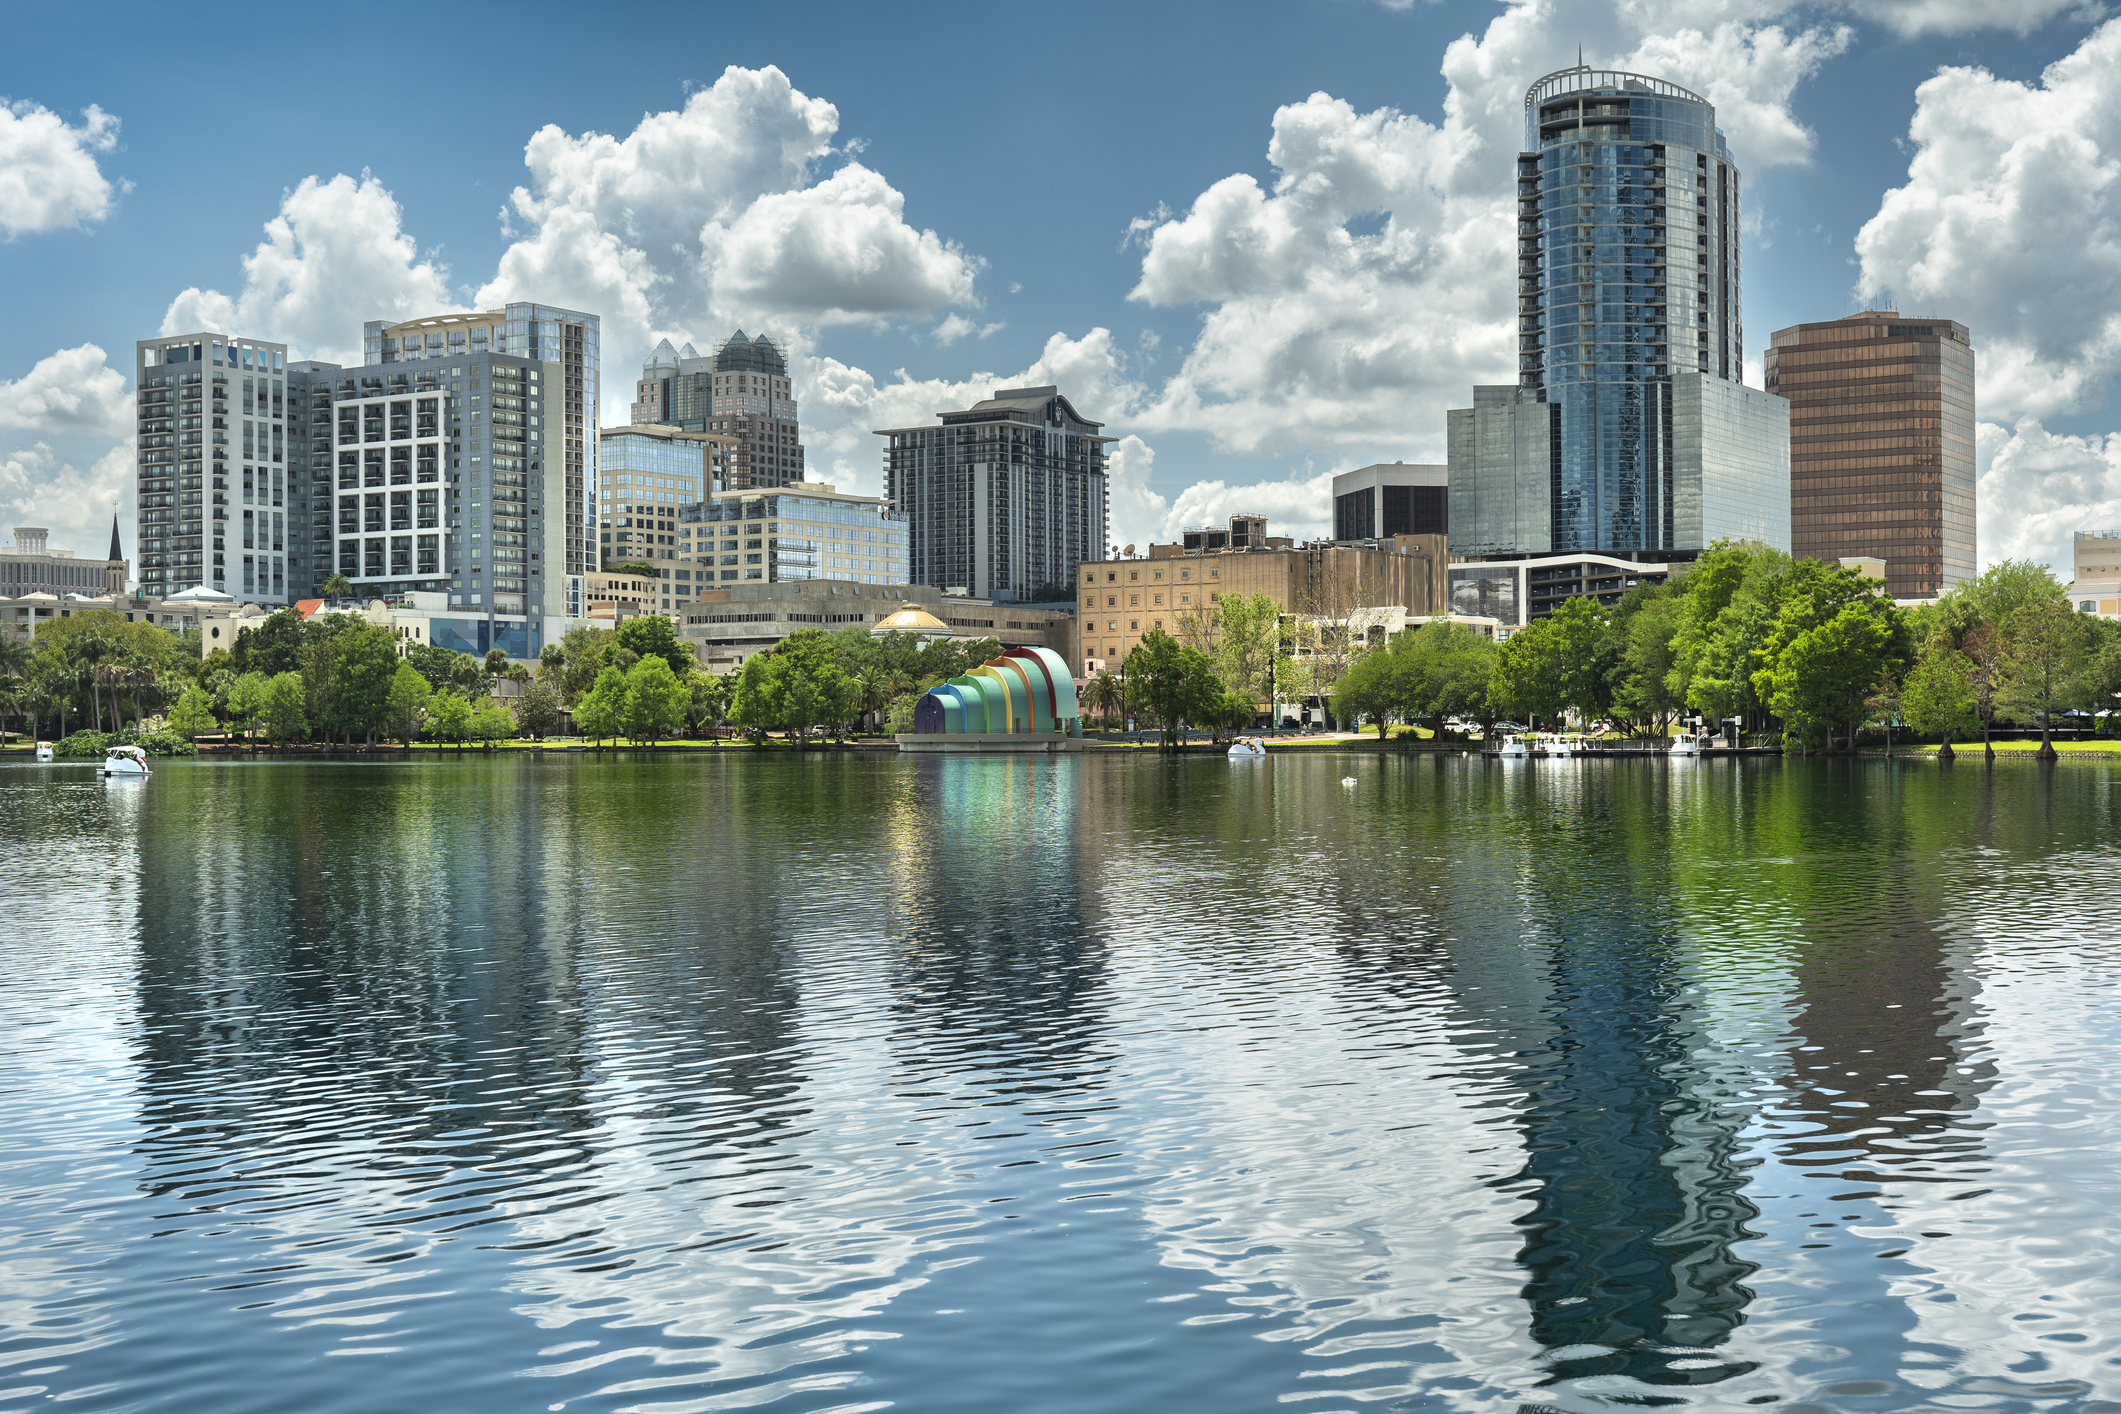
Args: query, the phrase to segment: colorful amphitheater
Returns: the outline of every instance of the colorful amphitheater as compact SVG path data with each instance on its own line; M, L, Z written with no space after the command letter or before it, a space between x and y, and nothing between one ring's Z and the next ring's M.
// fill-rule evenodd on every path
M1064 660L1049 649L1019 647L932 688L915 705L913 733L897 737L901 751L980 752L1059 752L1080 750L1081 723L1073 679Z

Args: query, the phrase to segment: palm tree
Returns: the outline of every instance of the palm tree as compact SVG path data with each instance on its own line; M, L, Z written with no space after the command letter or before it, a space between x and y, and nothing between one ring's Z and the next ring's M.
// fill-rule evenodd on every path
M101 634L91 631L75 638L64 650L70 662L70 670L77 686L86 686L89 691L96 731L102 732L101 698L99 673L102 664L111 654L113 644Z
M349 596L354 592L351 583L344 575L336 573L327 577L320 587L322 594L327 597L338 597Z
M484 675L483 667L479 659L468 653L459 653L450 665L449 676L451 683L464 691L467 699L475 699L475 689L480 686Z
M873 664L863 669L856 677L855 707L859 716L866 718L873 713L881 713L897 695L899 685L895 675L887 667Z
M1085 686L1083 694L1085 705L1106 721L1108 725L1113 715L1119 712L1124 706L1125 695L1123 682L1108 670L1100 670Z

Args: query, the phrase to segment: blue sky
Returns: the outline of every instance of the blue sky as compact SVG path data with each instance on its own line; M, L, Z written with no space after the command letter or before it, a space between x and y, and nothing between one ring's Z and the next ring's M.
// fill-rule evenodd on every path
M350 354L362 319L529 296L604 315L606 421L620 421L640 359L662 333L708 343L739 323L792 341L813 475L879 490L874 428L921 421L1002 381L1056 381L1117 436L1113 538L1138 540L1255 507L1296 533L1323 529L1323 475L1378 459L1441 460L1443 410L1509 373L1511 274L1502 223L1523 87L1575 58L1660 73L1713 97L1747 178L1746 338L1755 362L1772 328L1860 309L1867 293L1970 323L1982 356L1983 554L2066 561L2070 530L2121 525L2121 444L2109 397L2121 350L2111 176L2121 139L2121 34L2074 0L1613 1L1386 4L1318 2L1223 6L625 8L443 7L408 23L310 7L180 26L159 8L9 8L0 129L0 510L85 550L118 496L131 545L125 403L132 340L206 319L322 356Z

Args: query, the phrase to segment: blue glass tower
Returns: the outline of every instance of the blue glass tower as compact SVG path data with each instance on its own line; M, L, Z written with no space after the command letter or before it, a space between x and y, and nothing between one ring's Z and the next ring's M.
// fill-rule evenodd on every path
M1743 384L1739 241L1739 176L1708 100L1656 77L1578 67L1544 77L1526 93L1526 150L1519 157L1520 403L1550 402L1554 428L1550 552L1627 552L1650 557L1700 549L1705 529L1703 469L1680 443L1716 422L1723 391L1703 383ZM1786 459L1781 491L1786 525Z

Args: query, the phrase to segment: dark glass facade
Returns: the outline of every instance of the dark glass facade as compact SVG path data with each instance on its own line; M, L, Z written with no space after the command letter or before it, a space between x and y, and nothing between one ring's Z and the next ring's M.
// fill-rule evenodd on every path
M1975 362L1967 327L1949 320L1911 316L1892 311L1867 311L1839 319L1776 330L1765 356L1766 387L1791 403L1792 551L1799 556L1828 561L1863 555L1885 560L1887 591L1897 598L1932 597L1975 574Z
M1526 94L1526 151L1519 156L1520 387L1558 408L1551 514L1551 551L1660 551L1692 547L1673 449L1674 376L1742 381L1738 175L1707 100L1650 76L1577 68L1545 77Z

